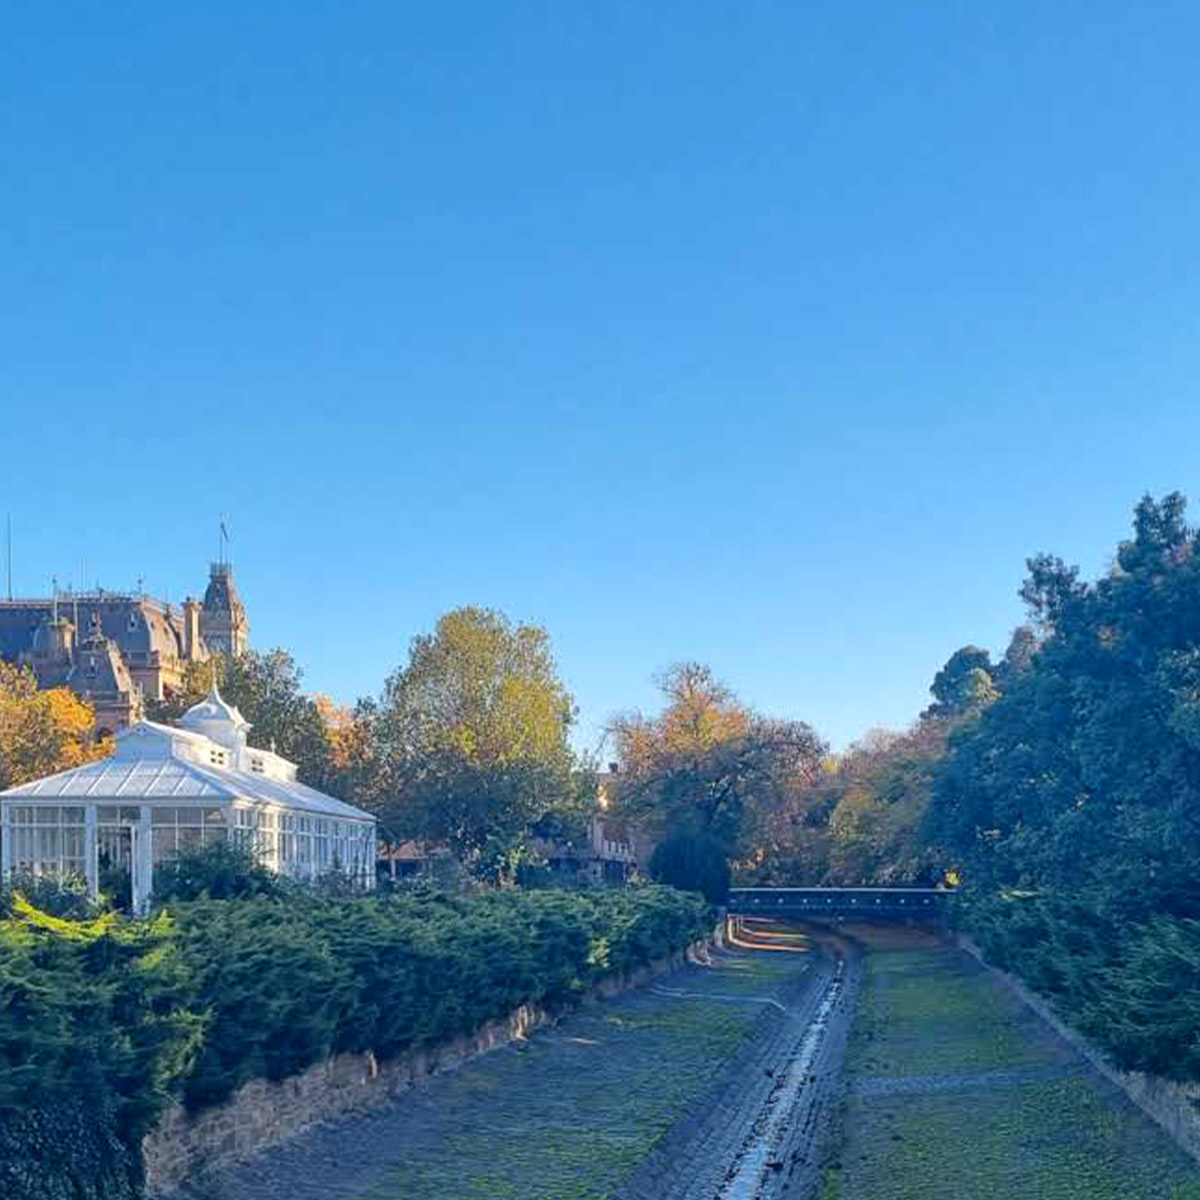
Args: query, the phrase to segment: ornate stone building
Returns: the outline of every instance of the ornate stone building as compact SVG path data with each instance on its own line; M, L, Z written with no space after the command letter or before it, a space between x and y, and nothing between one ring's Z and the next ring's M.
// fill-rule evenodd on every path
M165 700L181 692L187 667L217 654L238 657L247 650L249 626L229 562L213 563L203 601L187 598L181 606L143 596L123 595L102 591L41 599L0 601L0 659L32 668L42 688L66 686L95 707L97 729L111 734L128 727L141 717L145 699Z

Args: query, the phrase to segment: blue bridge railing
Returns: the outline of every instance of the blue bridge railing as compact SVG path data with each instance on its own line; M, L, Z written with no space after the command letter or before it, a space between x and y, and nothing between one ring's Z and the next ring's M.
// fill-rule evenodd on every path
M923 920L940 920L951 892L935 888L881 888L760 887L731 889L727 905L730 914L745 916L795 916L873 919L877 918Z

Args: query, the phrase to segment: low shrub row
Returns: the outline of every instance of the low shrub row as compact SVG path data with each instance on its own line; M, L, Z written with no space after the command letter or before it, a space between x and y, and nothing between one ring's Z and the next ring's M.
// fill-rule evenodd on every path
M108 1113L124 1144L135 1147L169 1100L179 1095L193 1109L220 1102L251 1077L286 1078L335 1052L372 1050L381 1057L476 1030L524 1003L563 1006L600 980L680 949L704 933L710 916L702 899L661 886L577 893L500 891L461 897L422 894L337 900L307 897L200 900L171 904L150 921L132 922L113 914L82 921L52 917L17 897L0 927L0 1139L6 1115L53 1110L82 1096L95 1097L94 1112Z
M1065 896L1009 893L972 900L963 910L961 924L974 937L989 962L1018 976L1033 990L1048 998L1064 1020L1078 1028L1092 1043L1104 1049L1118 1067L1187 1082L1200 1081L1200 921L1178 916L1131 912L1117 900L1100 892Z

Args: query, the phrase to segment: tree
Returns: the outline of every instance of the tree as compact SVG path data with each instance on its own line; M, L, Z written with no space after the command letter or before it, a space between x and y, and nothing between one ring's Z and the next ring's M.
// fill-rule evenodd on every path
M943 875L943 865L937 849L925 836L924 816L930 802L932 776L954 724L951 720L925 717L904 734L875 730L824 766L823 771L796 798L792 824L755 866L751 876L758 882L841 886L936 883Z
M954 718L978 711L997 697L989 652L972 645L968 645L956 651L936 675L930 689L935 701L924 713L924 717Z
M66 687L39 691L33 671L0 662L0 791L104 757L111 752L111 739L96 739L93 733L94 711Z
M937 777L928 831L968 866L968 877L981 887L1084 888L1102 884L1109 898L1126 908L1200 916L1200 746L1196 739L1200 670L1200 561L1196 551L1197 534L1183 523L1183 498L1173 494L1159 503L1145 496L1135 510L1133 538L1119 545L1116 570L1092 583L1080 582L1078 571L1045 554L1032 559L1023 593L1044 631L1043 644L1001 698L955 737L951 753Z
M1134 511L1133 536L1118 546L1112 571L1090 583L1060 559L1044 554L1031 558L1023 592L1042 639L1024 670L1004 682L1004 695L953 735L949 752L935 773L926 832L962 863L968 901L961 912L990 960L1017 973L1125 1068L1193 1081L1200 1077L1200 1007L1192 1002L1200 975L1200 532L1186 525L1183 496L1172 494L1160 500L1144 496Z
M826 751L825 744L807 723L766 719L746 706L702 664L687 662L675 665L658 678L665 705L655 718L636 713L615 717L608 726L622 770L617 800L621 812L673 846L668 857L672 863L707 864L716 846L726 861L762 856L764 844L780 836L796 792L815 777ZM682 846L688 838L694 843L688 851Z
M413 638L407 664L388 677L379 705L363 712L374 747L369 802L394 835L447 843L464 862L483 875L494 874L545 815L580 802L573 778L574 759L568 738L575 715L574 701L559 678L546 630L512 622L500 612L467 606L441 616L433 633Z

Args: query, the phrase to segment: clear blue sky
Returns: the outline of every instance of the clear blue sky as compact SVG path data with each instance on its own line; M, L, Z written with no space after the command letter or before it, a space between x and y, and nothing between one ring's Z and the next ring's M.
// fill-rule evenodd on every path
M473 601L549 627L588 741L613 709L654 703L650 674L676 658L700 657L764 711L808 719L839 745L873 724L902 725L918 712L935 667L967 640L1000 649L1017 620L1024 557L1042 548L1102 570L1140 492L1182 488L1200 504L1200 5L1178 2L799 0L412 1L62 3L9 5L0 21L0 506L14 515L16 590L44 593L51 575L130 588L137 577L174 599L202 587L223 511L256 645L290 647L313 687L347 700L374 689L442 610Z

